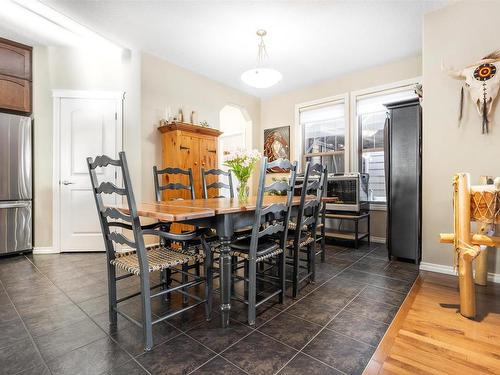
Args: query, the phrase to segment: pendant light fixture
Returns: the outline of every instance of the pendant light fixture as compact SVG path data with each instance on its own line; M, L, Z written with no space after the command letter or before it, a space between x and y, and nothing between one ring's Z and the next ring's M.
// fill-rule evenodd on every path
M260 39L258 47L257 64L255 68L245 71L241 76L242 81L248 85L257 88L268 88L279 82L282 78L282 74L278 71L274 69L264 67L265 60L269 58L268 57L263 37L268 33L264 29L259 29L256 33Z

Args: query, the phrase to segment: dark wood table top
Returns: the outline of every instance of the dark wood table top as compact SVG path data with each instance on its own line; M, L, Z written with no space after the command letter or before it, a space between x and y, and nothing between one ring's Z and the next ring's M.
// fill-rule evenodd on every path
M146 202L139 204L137 208L139 216L152 218L164 221L173 222L212 217L216 215L252 211L256 209L256 196L250 196L247 203L240 203L237 198L216 198L187 200L177 200L158 202ZM286 203L286 196L264 196L264 207L277 203ZM120 210L128 214L129 212L127 205L123 204L115 206ZM300 197L293 197L292 205L299 205ZM313 197L305 199L313 199Z

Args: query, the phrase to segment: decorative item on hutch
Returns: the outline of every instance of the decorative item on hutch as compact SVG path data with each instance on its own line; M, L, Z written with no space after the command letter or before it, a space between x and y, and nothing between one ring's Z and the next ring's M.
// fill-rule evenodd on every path
M198 117L197 112L193 110L192 112L191 110L190 120L191 124L197 124L198 122Z
M464 85L461 89L459 117L459 122L462 118L463 113L464 91L464 87L467 88L479 114L482 118L482 133L488 133L489 120L488 117L492 110L493 104L498 93L500 85L500 73L498 72L500 68L500 50L496 50L483 58L477 62L467 66L461 70L457 70L446 68L443 64L442 69L448 73L452 77L456 79L464 80Z
M239 149L229 152L225 157L224 165L230 168L233 174L239 180L238 197L239 202L244 203L248 201L249 191L248 180L250 179L253 169L256 164L262 157L261 153L256 150L247 151Z

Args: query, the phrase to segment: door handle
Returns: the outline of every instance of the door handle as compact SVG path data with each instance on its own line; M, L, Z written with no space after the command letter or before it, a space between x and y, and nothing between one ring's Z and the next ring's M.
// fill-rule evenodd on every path
M17 208L22 208L29 207L31 203L27 202L1 202L0 205L0 209Z
M76 183L68 181L64 180L66 181L62 181L63 186L64 185L69 185L74 184Z

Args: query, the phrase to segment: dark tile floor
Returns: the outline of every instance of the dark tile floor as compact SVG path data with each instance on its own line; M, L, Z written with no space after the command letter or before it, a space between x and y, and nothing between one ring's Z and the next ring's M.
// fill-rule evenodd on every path
M214 297L215 312L212 321L206 322L201 308L154 326L154 350L144 354L141 330L122 318L116 328L108 325L105 254L76 254L21 256L0 259L0 374L97 374L304 374L361 374L418 274L414 264L387 261L385 249L381 245L364 246L358 250L328 245L326 262L317 264L317 282L304 286L297 301L289 298L282 304L268 305L259 310L256 324L253 328L246 324L246 311L244 305L234 301L230 328L221 329L218 311L218 296ZM121 282L118 295L125 295L138 289L138 283L130 278ZM141 318L139 300L135 297L123 307L130 315ZM153 310L157 315L169 308L163 301L154 303Z

